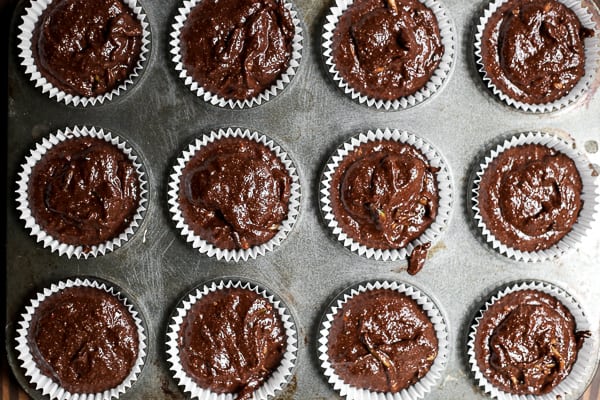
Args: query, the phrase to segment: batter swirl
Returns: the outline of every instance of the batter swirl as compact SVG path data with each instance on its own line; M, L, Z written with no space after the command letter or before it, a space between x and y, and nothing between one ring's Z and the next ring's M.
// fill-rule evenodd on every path
M582 206L581 196L582 182L574 162L567 156L543 145L525 145L508 149L503 152L489 164L481 180L479 194L479 206L481 215L486 226L498 240L509 246L522 251L536 251L546 249L554 245L570 232L577 219Z
M390 141L376 141L361 145L343 159L333 175L331 195L333 212L342 229L351 237L365 246L381 249L402 248L423 233L436 217L438 208L438 195L435 174L437 170L429 165L425 157L411 145Z
M187 373L202 387L217 393L237 393L236 399L243 400L250 399L253 393L271 374L278 366L282 360L285 347L286 337L282 323L270 302L253 291L232 288L216 291L202 297L193 305L183 323L179 336L179 346L182 365Z
M482 43L482 55L486 72L496 86L510 97L528 104L541 104L554 101L569 93L585 73L584 37L593 36L593 31L583 27L575 13L560 2L553 0L512 0L504 4L492 15L485 28Z
M32 353L41 371L59 384L63 388L73 393L96 393L111 389L117 386L127 378L137 358L139 341L136 325L128 310L118 299L103 290L89 287L70 287L52 295L41 303L32 320L28 338L32 347Z
M444 52L437 19L432 11L417 0L356 0L341 16L333 36L332 53L337 68L343 78L358 92L376 99L393 100L415 93L426 84L440 62Z
M78 137L61 142L50 149L33 168L28 188L30 205L33 216L42 229L56 239L63 243L87 247L100 244L117 236L128 227L139 205L140 191L138 174L133 164L121 150L102 139L87 137Z
M282 222L287 216L291 185L291 177L279 158L265 146L249 139L233 138L224 138L208 145L199 150L186 165L182 173L179 199L185 220L195 233L205 240L222 249L245 249L265 243L276 235Z
M34 31L32 41L32 50L38 68L44 77L56 87L70 94L88 97L101 95L114 89L128 77L134 69L140 55L142 40L142 27L140 22L129 8L119 0L53 0L43 14Z
M416 302L405 295L392 290L378 289L359 294L347 301L334 317L328 340L328 352L333 368L340 378L352 386L375 391L396 393L415 383L428 372L437 355L438 343L434 328L424 311L418 306Z
M475 340L476 358L480 369L486 378L494 385L509 393L524 395L530 394L537 395L548 393L567 376L576 360L578 351L587 333L576 331L574 318L565 306L554 297L536 290L523 290L506 295L489 307L485 312L479 324Z
M292 41L295 34L295 30L291 14L283 5L283 0L202 0L192 9L181 32L182 61L189 74L205 89L227 99L243 100L255 97L273 84L287 68L292 54Z

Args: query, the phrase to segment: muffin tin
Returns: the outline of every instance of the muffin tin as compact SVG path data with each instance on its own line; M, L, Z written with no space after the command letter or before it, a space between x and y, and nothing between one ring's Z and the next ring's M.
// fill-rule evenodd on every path
M590 321L593 335L600 336L600 275L597 271L600 254L600 222L596 223L579 250L552 262L522 263L503 257L485 244L473 221L471 195L473 176L486 151L513 134L533 130L551 132L571 140L590 160L591 167L600 165L600 96L593 94L600 85L598 72L591 89L576 106L559 113L533 115L521 113L499 102L485 86L475 66L473 53L474 29L488 1L443 0L455 24L457 35L457 56L455 68L446 86L436 97L416 107L396 112L381 112L349 100L330 79L322 58L321 36L332 1L295 0L304 29L303 58L296 77L280 95L258 107L246 110L229 110L207 104L188 89L178 76L169 54L169 33L181 1L171 0L142 2L150 24L152 46L142 74L126 92L99 106L78 108L53 101L31 83L18 61L17 28L28 1L23 0L17 6L11 28L8 74L9 87L7 181L7 356L17 378L32 399L43 399L28 383L16 361L14 336L19 318L29 298L51 282L72 277L93 276L113 282L124 288L146 318L149 345L146 364L138 381L121 399L186 397L170 375L164 345L170 315L181 297L202 282L232 275L264 283L285 302L296 319L299 342L297 366L290 383L277 398L313 399L338 397L319 367L317 340L320 320L337 293L350 285L367 280L394 280L417 286L429 295L447 318L449 333L449 358L440 383L428 394L427 399L488 398L478 387L469 369L466 343L471 320L493 291L507 282L532 279L547 281L567 290L580 301ZM386 128L406 130L426 139L442 152L450 167L454 181L453 215L447 230L431 252L423 270L413 277L406 273L406 261L385 262L363 258L338 245L319 213L319 181L327 160L340 143L361 132ZM240 127L259 131L281 143L297 166L303 193L299 218L290 234L275 251L245 262L233 263L199 254L180 235L168 211L168 177L178 156L192 140L214 129ZM112 253L86 260L68 259L36 244L17 216L15 193L19 167L32 145L52 132L74 125L94 126L113 132L134 146L146 168L148 183L148 209L138 231L126 244ZM599 2L582 1L594 11L595 21L600 22ZM597 365L600 340L595 340L592 353ZM584 372L588 384L595 371L591 367ZM581 385L573 400L583 393L586 385Z

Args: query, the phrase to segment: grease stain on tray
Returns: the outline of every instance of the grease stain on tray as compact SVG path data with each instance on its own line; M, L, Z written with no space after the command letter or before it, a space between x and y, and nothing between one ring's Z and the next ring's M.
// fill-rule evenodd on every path
M293 375L288 384L281 393L277 396L277 400L294 400L295 396L294 398L297 388L297 379L296 375Z
M160 387L164 396L170 398L175 399L179 398L179 395L170 389L168 379L164 378L160 378Z

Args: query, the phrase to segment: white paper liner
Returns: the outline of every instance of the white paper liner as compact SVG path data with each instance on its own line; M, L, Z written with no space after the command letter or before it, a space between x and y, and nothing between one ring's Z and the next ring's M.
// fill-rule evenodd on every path
M246 109L261 105L266 102L275 97L285 89L296 74L302 58L303 40L303 32L298 12L293 4L287 0L283 0L283 6L289 11L295 28L295 32L292 42L292 52L287 69L283 71L281 75L273 84L258 95L249 99L242 100L228 99L213 93L207 90L194 80L183 65L180 43L181 31L191 11L201 0L183 0L183 7L179 8L178 13L172 26L170 46L170 52L172 56L172 61L179 76L189 88L193 92L194 92L206 102L219 107L235 109Z
M79 106L85 107L89 104L94 105L110 101L132 86L134 80L141 72L148 54L151 37L146 15L143 9L137 0L122 0L133 12L142 25L142 43L137 63L128 78L115 88L108 92L98 96L90 97L69 94L57 88L44 77L38 69L32 51L32 36L37 22L39 18L53 0L32 0L31 5L26 10L19 28L20 33L18 39L19 56L22 60L21 64L25 69L26 75L30 75L30 80L34 83L35 87L41 87L42 93L47 93L50 98L54 98L58 103L63 102L68 105Z
M406 283L391 281L369 281L356 284L345 290L333 301L329 310L322 320L320 326L318 356L328 381L339 394L349 400L414 400L424 398L440 381L444 370L448 361L449 353L448 328L445 319L436 304L426 295L417 288ZM414 300L426 313L433 325L438 341L438 354L427 374L414 384L396 393L377 392L355 387L345 382L335 372L329 358L328 351L328 343L330 330L336 315L350 299L362 293L378 289L383 289L395 291L403 294Z
M256 283L236 278L230 279L217 279L201 285L192 291L180 302L172 316L171 322L168 329L166 344L167 361L171 364L170 370L179 386L193 398L205 400L234 400L237 396L232 393L219 393L213 392L209 389L200 387L191 376L186 373L181 364L178 342L179 332L188 312L197 301L210 293L229 288L244 289L258 294L270 302L277 313L284 327L286 338L286 345L282 360L280 364L263 384L254 391L252 398L256 400L265 400L273 397L285 387L291 377L297 358L297 330L295 322L285 304L267 289Z
M205 135L191 143L178 159L170 176L169 185L170 189L168 193L170 209L173 219L182 236L203 254L228 261L235 261L253 259L279 246L293 228L299 214L300 208L301 189L296 167L286 151L273 140L260 133L246 129L234 128L228 128L211 131L210 135ZM292 181L288 206L288 214L285 220L281 222L277 234L267 242L247 249L229 250L219 248L198 236L185 221L179 202L179 188L182 172L186 165L201 148L222 138L234 137L252 140L267 147L277 156L285 167Z
M441 2L434 0L419 0L434 13L439 26L441 42L444 47L444 53L438 66L429 80L423 87L413 94L393 100L385 100L372 98L360 93L349 85L340 74L336 66L332 51L333 36L341 15L353 4L354 0L336 0L335 5L331 7L324 26L322 37L323 56L328 70L332 79L343 92L354 101L377 109L392 110L396 111L413 107L420 104L440 92L448 81L456 60L456 34L454 24L446 8Z
M118 248L128 241L138 228L145 214L148 194L146 178L141 161L125 141L110 132L105 132L101 129L76 126L72 128L65 128L64 131L59 130L45 138L33 148L24 163L17 182L18 188L16 192L18 205L17 209L20 213L20 217L25 223L26 229L31 229L31 236L35 237L37 242L42 242L44 248L49 247L52 251L68 257L83 258L94 257L105 254ZM116 237L102 244L91 246L90 250L86 251L83 246L63 243L46 232L36 221L31 212L28 196L29 179L35 165L52 147L61 142L78 137L89 137L105 140L122 151L132 163L138 175L140 194L138 207L128 227Z
M486 72L484 66L481 49L484 29L489 19L499 7L510 0L496 0L491 2L481 18L476 30L474 47L476 63L485 83L495 96L508 105L525 112L532 113L546 113L558 111L575 104L585 94L592 84L600 59L600 32L596 27L592 15L588 9L584 7L582 0L556 0L572 10L580 20L582 27L594 30L594 36L590 38L585 39L585 70L584 75L568 94L554 101L543 104L530 104L522 102L512 98L496 87L491 78Z
M31 300L31 305L26 307L26 312L22 314L16 338L19 363L25 371L25 376L29 378L29 382L39 391L53 399L64 400L106 400L118 397L129 389L137 379L140 374L145 361L147 345L147 338L140 315L128 298L109 284L94 280L77 278L73 280L60 281L38 293L36 297ZM50 296L70 287L92 287L106 292L114 296L127 308L135 323L137 329L139 345L137 358L129 374L122 383L115 387L99 393L71 393L59 386L59 384L41 372L33 358L28 340L28 334L32 318L40 304Z
M472 197L474 216L478 227L482 232L485 241L501 254L519 261L532 262L544 261L557 258L571 250L577 248L580 244L591 231L598 211L600 191L598 178L593 176L587 158L570 143L559 137L554 135L536 131L530 131L513 137L497 147L486 156L473 182ZM533 252L521 251L511 247L497 239L487 227L480 212L478 196L482 177L490 163L501 153L510 148L526 144L537 144L552 148L573 160L582 181L582 190L581 194L582 206L579 217L569 233L554 245L547 249Z
M339 242L352 251L368 258L373 258L377 260L392 261L403 259L410 255L415 247L421 244L428 243L435 244L440 237L447 228L451 217L453 205L453 183L449 167L441 153L427 141L408 132L395 129L391 130L386 128L385 130L368 131L352 138L342 144L334 153L329 160L323 174L320 187L321 201L321 210L324 219L330 229ZM362 144L383 140L389 140L409 144L421 152L428 161L430 166L440 168L436 175L436 181L439 199L437 216L430 226L418 237L403 248L393 249L376 249L365 246L356 241L343 231L335 217L331 204L331 181L336 169L347 155Z
M474 323L471 327L467 347L470 367L479 387L483 388L484 392L488 394L494 399L505 400L552 400L563 399L567 396L581 395L591 370L595 369L593 347L597 338L593 335L585 339L582 347L578 353L577 358L569 375L549 393L544 395L516 395L504 392L492 385L484 376L477 363L475 352L475 337L482 317L492 304L508 294L524 290L536 290L551 295L560 301L574 317L577 331L592 331L585 312L575 298L560 288L550 283L539 281L526 281L520 283L510 284L498 292L489 299L478 313Z

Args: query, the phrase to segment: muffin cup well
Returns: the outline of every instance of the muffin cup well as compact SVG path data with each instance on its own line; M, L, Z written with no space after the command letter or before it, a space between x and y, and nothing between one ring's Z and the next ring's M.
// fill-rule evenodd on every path
M513 137L491 151L482 162L473 182L472 198L474 217L478 227L482 232L485 241L501 254L519 261L533 262L542 261L558 258L569 251L579 246L581 242L592 229L598 210L600 191L598 178L593 176L593 172L589 166L589 162L584 155L575 149L572 144L554 135L541 132L527 132ZM576 222L569 233L554 245L547 249L533 252L521 251L499 241L487 227L480 212L478 198L482 177L489 165L499 154L508 149L527 144L539 144L553 149L568 156L575 164L583 184L581 193L582 207Z
M476 65L486 85L498 99L510 106L527 113L549 113L564 109L576 104L586 94L592 83L599 65L600 57L600 34L589 10L583 6L583 2L576 0L557 0L575 12L583 27L594 30L595 33L593 37L585 39L585 71L583 76L568 94L554 101L543 104L529 104L512 98L507 94L501 91L493 82L491 77L486 73L482 53L482 42L484 29L490 18L499 8L510 0L493 0L480 19L476 29L474 48Z
M440 62L433 74L425 85L413 94L393 100L376 99L365 95L356 90L340 75L333 57L333 37L341 15L353 4L354 0L336 0L335 5L331 7L323 29L322 39L323 57L330 76L336 85L350 98L360 104L380 110L391 110L395 111L410 108L420 104L433 97L443 89L448 81L456 60L456 33L453 21L444 5L436 0L419 0L434 13L439 26L441 42L444 47L444 53Z
M209 135L205 135L191 143L178 159L170 176L168 197L168 201L173 220L184 238L202 253L220 260L235 261L253 259L270 251L281 244L291 231L299 215L301 194L300 182L296 167L287 153L273 140L260 133L246 129L233 128L214 130ZM277 234L264 244L254 246L248 249L229 250L221 249L196 235L186 222L179 204L179 188L181 176L185 166L201 148L221 139L230 137L243 138L251 140L265 146L278 157L287 170L292 181L288 206L288 214L285 220L281 222Z
M68 105L85 107L89 105L103 104L120 95L131 87L135 78L139 76L143 70L145 61L148 55L151 37L146 15L138 0L122 0L131 9L142 26L142 43L139 56L136 64L128 78L115 88L99 96L89 97L69 94L50 83L39 71L32 51L33 32L38 21L45 9L51 4L53 0L32 0L30 7L26 9L20 25L18 39L19 57L22 58L21 65L25 68L25 72L36 87L40 87L43 93L47 93L50 98L54 98L58 103L63 102Z
M95 257L117 249L130 239L139 227L145 214L148 197L147 183L144 170L141 161L130 146L123 140L110 132L106 132L102 129L75 126L71 128L65 128L64 131L59 130L45 138L33 148L24 163L17 182L18 188L16 192L17 196L18 210L26 228L31 230L31 236L35 237L37 242L42 242L44 247L49 247L52 251L68 257L82 258ZM116 237L101 244L92 246L90 250L86 250L83 246L63 243L46 232L36 221L32 214L28 196L29 182L34 166L51 148L59 143L78 137L89 137L101 139L120 149L132 163L138 175L138 183L140 191L139 203L135 213L128 227Z
M25 375L31 384L45 396L49 396L50 399L69 400L106 400L118 397L129 389L139 377L145 361L147 345L147 337L141 317L135 307L126 296L110 284L92 279L85 279L77 278L58 282L40 292L31 300L31 304L26 307L26 311L22 314L16 336L18 359L21 366L25 371ZM119 300L128 310L134 321L137 328L139 345L137 358L129 374L122 383L115 387L100 393L70 393L49 377L43 374L35 361L29 344L28 335L32 319L38 307L49 297L65 289L74 287L91 287L107 292Z
M370 130L346 141L336 150L327 163L322 178L320 188L322 214L325 221L338 241L350 250L368 258L373 258L377 260L392 261L403 259L410 255L416 246L426 243L435 243L447 228L452 214L453 198L453 184L449 167L440 152L425 140L405 131L386 129L382 131L378 129L374 132ZM366 142L389 140L411 145L422 153L427 160L430 166L440 168L436 175L436 180L439 199L437 216L428 228L417 238L403 248L387 250L371 248L361 244L353 239L343 231L335 217L331 204L331 186L333 175L344 158L355 149Z
M300 19L297 11L293 3L287 0L283 0L283 5L290 13L295 28L295 32L292 42L291 56L287 68L273 84L258 95L249 99L242 100L228 99L208 91L197 82L193 78L188 72L183 64L180 41L181 31L191 11L201 0L183 0L183 6L179 9L172 26L170 46L171 59L179 76L189 88L193 92L207 103L224 108L239 109L246 109L258 106L270 100L280 94L289 84L296 74L302 58L303 40L303 32Z
M222 278L203 283L186 295L180 302L172 315L167 334L166 343L167 360L170 364L170 370L179 386L193 398L208 400L234 400L235 394L229 393L215 393L209 389L200 387L184 370L180 359L178 341L180 329L187 314L195 303L204 296L217 291L230 288L243 289L256 293L269 301L281 319L286 335L286 345L282 360L278 367L264 383L256 389L253 395L254 400L266 400L273 397L283 389L291 378L296 362L298 350L297 346L298 340L296 324L287 306L274 294L268 289L257 283L237 278Z
M499 290L489 299L478 313L470 330L467 346L470 367L478 386L493 398L503 400L530 400L534 398L538 400L554 400L583 393L582 387L587 383L586 377L591 375L590 370L594 370L594 343L597 339L593 335L585 339L582 347L578 353L577 358L569 375L549 393L542 395L518 395L507 393L492 385L484 376L478 365L475 352L475 339L480 322L485 312L497 301L508 294L525 290L536 290L551 295L560 301L574 317L577 331L592 331L591 327L584 311L576 299L562 289L550 283L539 281L526 281L522 282L509 284Z
M425 294L415 287L406 283L391 281L364 281L356 284L342 291L331 304L328 311L321 320L318 343L318 354L321 366L328 381L339 394L349 400L410 400L423 399L440 381L449 358L449 349L448 328L445 319L437 305ZM438 354L427 374L414 384L396 393L377 392L355 387L345 382L335 372L328 355L328 343L330 330L336 315L351 298L360 294L377 289L392 290L403 294L412 299L423 309L432 323L438 340Z

